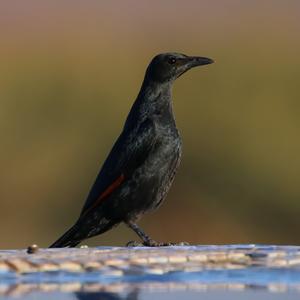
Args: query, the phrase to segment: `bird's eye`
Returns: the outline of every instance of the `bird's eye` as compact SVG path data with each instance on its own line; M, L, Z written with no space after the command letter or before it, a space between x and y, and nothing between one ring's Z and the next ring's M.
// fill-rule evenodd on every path
M175 64L176 62L177 61L175 57L171 57L170 59L169 57L168 63L171 64Z

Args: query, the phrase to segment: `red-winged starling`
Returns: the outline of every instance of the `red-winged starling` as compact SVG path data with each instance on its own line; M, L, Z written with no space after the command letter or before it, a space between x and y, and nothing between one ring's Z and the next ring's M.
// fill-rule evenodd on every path
M103 233L123 222L133 229L142 240L145 246L159 246L168 245L168 243L159 243L149 237L137 226L136 222L142 215L159 207L165 198L170 188L181 159L181 139L175 121L172 105L171 92L174 81L185 72L194 67L213 63L212 58L189 56L177 53L164 53L154 57L148 67L139 93L130 111L122 131L102 167L91 189L77 222L61 237L49 247L55 248L64 247L74 247L82 241L86 239Z

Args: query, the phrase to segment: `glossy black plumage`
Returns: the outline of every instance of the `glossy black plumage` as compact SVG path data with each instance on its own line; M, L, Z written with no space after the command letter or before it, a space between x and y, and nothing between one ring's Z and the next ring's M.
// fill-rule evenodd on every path
M148 66L142 86L137 98L133 105L125 123L123 130L114 145L94 183L83 208L79 218L73 227L49 247L73 247L85 239L102 233L123 222L125 223L139 235L145 245L154 246L164 244L155 242L140 229L135 223L143 214L158 207L164 199L172 183L181 158L181 140L176 125L172 107L171 90L174 80L193 67L213 63L211 59L200 57L191 57L176 53L157 54Z

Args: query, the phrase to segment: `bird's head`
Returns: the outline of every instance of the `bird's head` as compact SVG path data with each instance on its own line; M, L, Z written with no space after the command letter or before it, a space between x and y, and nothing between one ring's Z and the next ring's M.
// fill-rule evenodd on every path
M214 62L212 59L204 57L192 56L188 56L183 54L177 53L164 53L158 55L153 58L147 69L146 77L150 80L162 83L167 82L173 81L191 68L199 66L204 65L210 64Z

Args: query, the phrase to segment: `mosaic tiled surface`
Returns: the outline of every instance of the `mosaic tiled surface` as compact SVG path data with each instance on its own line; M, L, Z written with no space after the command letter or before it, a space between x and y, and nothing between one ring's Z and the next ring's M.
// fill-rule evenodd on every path
M96 292L117 293L140 290L145 291L157 291L161 290L174 291L207 291L217 289L240 291L256 288L264 289L271 292L284 292L292 290L298 293L300 292L300 247L292 246L236 245L226 246L190 246L153 248L139 247L135 248L117 247L107 247L72 249L39 249L35 254L27 254L26 250L0 250L0 296L25 295L36 291L43 292L92 293Z

